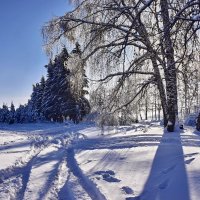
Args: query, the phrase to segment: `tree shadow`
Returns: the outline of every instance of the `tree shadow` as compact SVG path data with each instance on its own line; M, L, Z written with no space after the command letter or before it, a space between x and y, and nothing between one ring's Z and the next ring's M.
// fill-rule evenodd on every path
M37 160L38 161L34 166L35 168L40 167L41 167L46 164L52 161L56 161L56 162L53 166L51 170L45 173L48 173L48 177L41 191L40 192L39 199L45 199L45 196L49 191L53 183L53 182L58 174L59 170L59 167L62 161L65 156L65 151L64 151L61 149L55 152L52 152L40 159L40 160L41 161Z
M144 186L143 190L139 196L134 198L140 200L172 200L190 200L189 189L184 157L180 132L170 133L164 132L163 136L157 149L152 165L149 176Z
M100 137L92 138L86 138L85 140L81 140L76 143L74 143L75 148L78 149L85 150L104 149L120 149L136 147L149 146L157 146L160 142L162 138L162 134L138 134L136 135L125 136L113 137L104 137L98 138Z
M69 123L70 124L51 122L36 122L34 123L16 123L11 125L4 123L0 123L0 131L7 131L15 133L17 132L22 133L43 133L54 132L54 130L58 131L58 132L63 130L64 129L69 130L72 128L76 128L80 129L82 125L82 123L77 124ZM94 126L94 123L89 123L84 122L85 126L85 127L89 128L88 127Z
M0 123L0 131L11 131L16 132L16 131L21 133L28 132L37 131L39 132L51 130L53 128L61 128L65 126L66 125L62 123L46 122L30 122L28 123L13 123L15 124Z

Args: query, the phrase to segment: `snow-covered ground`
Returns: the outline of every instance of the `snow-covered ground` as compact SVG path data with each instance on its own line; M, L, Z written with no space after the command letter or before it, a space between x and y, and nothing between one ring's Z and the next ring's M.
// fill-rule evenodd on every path
M181 132L169 133L165 132L162 127L155 123L148 125L136 124L132 126L116 127L107 127L102 131L92 123L83 123L76 125L69 123L63 124L40 123L36 124L22 124L8 125L0 124L0 199L5 200L14 199L19 200L23 199L32 200L47 199L52 200L56 199L65 200L106 200L198 200L200 196L200 136L193 128L187 127Z

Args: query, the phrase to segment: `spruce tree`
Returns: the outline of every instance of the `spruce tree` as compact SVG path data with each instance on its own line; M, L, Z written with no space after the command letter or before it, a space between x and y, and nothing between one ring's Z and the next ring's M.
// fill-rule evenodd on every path
M53 102L54 96L52 91L53 91L52 89L54 73L53 69L54 65L53 67L53 63L51 60L48 65L45 66L45 67L47 70L47 79L45 83L44 91L42 99L42 112L45 117L47 120L51 120L51 119L53 116Z
M42 102L43 112L46 118L50 120L51 119L53 119L53 121L63 121L63 117L65 118L70 115L71 103L70 98L69 72L70 73L68 69L65 66L65 64L68 59L69 55L65 47L63 49L60 54L55 57L54 62L51 62L46 66L47 70L47 79L45 85L43 97Z
M31 98L26 105L22 106L22 105L16 110L15 114L16 122L20 123L27 122L34 122L38 120L43 120L43 119L56 121L61 122L68 117L76 123L78 123L80 119L90 111L90 106L88 100L84 96L89 93L87 92L88 82L85 72L84 66L81 57L82 52L80 46L77 42L75 47L72 51L70 55L65 47L62 49L61 53L57 55L53 61L51 60L48 65L45 66L47 70L47 78L42 77L39 83L34 84L32 93ZM1 112L5 113L5 107Z
M2 110L2 114L1 121L4 123L8 123L9 121L9 110L7 105L5 104L3 104Z
M9 124L13 124L15 121L15 107L12 101L11 104L9 114L8 124L9 122Z
M73 101L74 99L74 104L73 109L75 121L77 122L82 119L82 117L89 113L90 112L90 108L88 100L85 97L86 94L88 94L87 88L88 86L88 80L86 76L85 69L84 70L85 66L82 57L82 52L79 43L76 43L75 48L71 51L69 62L67 62L67 67L69 68L70 72L70 89L72 96Z
M4 122L3 121L3 110L0 106L0 123Z

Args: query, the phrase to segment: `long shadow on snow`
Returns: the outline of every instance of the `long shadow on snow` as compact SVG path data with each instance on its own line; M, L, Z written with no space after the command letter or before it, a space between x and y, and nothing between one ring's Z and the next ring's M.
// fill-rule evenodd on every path
M58 171L58 168L61 161L64 156L64 151L63 149L59 149L60 152L52 152L40 158L36 157L38 156L38 154L33 157L27 164L27 165L22 168L18 169L18 173L16 170L14 175L21 174L22 176L22 187L19 191L17 195L17 199L23 199L25 194L26 189L28 184L31 173L32 168L34 165L34 168L40 167L45 164L52 161L57 161L52 170L48 172L49 174L49 176L46 182L46 183L42 189L42 191L40 194L40 199L44 199L44 198L48 191Z
M27 184L29 179L32 166L33 163L38 154L36 154L33 158L29 160L29 162L25 165L27 166L20 167L16 167L10 170L9 169L4 169L0 171L0 181L2 184L4 180L7 179L8 179L14 176L18 176L21 175L22 177L22 188L20 188L16 195L17 200L18 199L22 199L24 198L24 194L27 187Z
M56 128L57 129L63 127L64 124L60 123L48 122L37 123L32 122L34 123L16 123L12 124L0 123L0 131L8 131L16 133L17 132L23 133L32 132L37 132L48 131ZM66 124L65 126L67 126Z
M74 198L73 193L69 184L70 174L69 169L68 172L69 173L67 179L64 184L63 186L58 193L58 200L67 200L65 199L71 200L75 200L75 196Z
M42 167L40 166L44 165L50 161L57 161L54 165L52 170L48 172L48 178L45 185L44 186L41 191L39 197L41 199L45 199L45 195L47 194L49 190L52 185L53 181L58 173L58 170L61 162L65 156L65 151L62 149L57 150L59 151L49 153L49 154L43 157L38 160L37 159L36 165L33 166L36 167Z
M76 143L74 143L76 149L90 150L97 149L119 149L135 147L140 146L153 146L157 145L160 142L161 138L161 134L160 136L152 134L145 134L147 135L141 134L143 135L125 136L116 137L108 138L109 137L96 138L81 140Z
M162 143L163 144L169 144L167 143L174 144L180 144L180 137L166 137L161 135L163 134L157 135L159 134L139 134L137 135L126 136L112 137L103 137L91 138L83 140L73 143L76 149L86 150L103 149L119 149L136 147L147 146L157 146L161 141ZM183 135L182 138L182 146L200 146L200 137L196 136L187 135Z
M44 123L33 123L15 124L11 125L5 124L0 123L0 131L8 131L12 132L16 134L16 132L25 133L44 132L46 133L51 132L58 131L62 131L62 129L66 129L76 128L80 129L80 126L78 126L83 124L81 123L75 125L73 124L65 125L64 123L60 123L48 122L47 123L43 122ZM94 126L94 123L93 123L87 122L89 123L84 123L86 128L87 127ZM51 128L46 128L48 124L51 126L49 127ZM57 124L57 126L52 126L50 125ZM42 125L45 124L45 127Z
M4 180L14 176L20 175L21 173L22 177L22 180L23 184L22 188L20 188L18 193L17 196L18 199L23 199L27 186L30 176L31 170L36 159L38 155L37 153L26 165L27 166L19 167L14 167L14 168L10 170L8 169L4 169L0 170L0 183L3 183ZM51 174L48 180L48 183L45 185L44 192L41 193L40 196L42 198L45 196L49 189L51 185L54 175L58 172L58 168L64 154L63 156L59 157L58 162L59 163L55 164L54 169L50 172ZM76 126L70 127L68 127L64 130L55 131L54 134L59 134L65 132L69 132L69 134L80 134L77 132L86 128L92 127L95 125L91 124L87 124L83 127L82 128L81 124ZM27 142L19 143L13 143L12 145L2 146L0 147L0 151L7 150L14 148L18 148L26 146L28 146L34 142L32 141L25 141ZM43 164L47 163L51 160L55 160L57 156L54 155L56 154L50 154L44 157L39 159L40 161L41 162L36 162L36 166L38 167L43 165ZM47 132L47 135L52 135L53 131L48 134ZM40 141L35 143L39 144L44 141ZM6 129L1 129L4 130Z
M61 154L59 157L57 154L53 153L48 154L39 158L37 158L37 163L36 161L34 167L39 167L49 162L49 161L58 160L58 162L54 165L54 169L50 171L50 175L41 193L39 198L41 199L45 198L45 196L49 190L53 180L57 174L58 172L59 165L64 157L65 157L65 153L67 152L67 165L74 174L78 178L80 183L87 192L89 191L89 195L90 195L91 186L94 187L89 179L83 175L82 171L79 168L74 157L74 152L73 150L72 152L70 147L67 151L61 148ZM80 135L82 135L78 132L84 129L92 127L95 125L90 123L82 127L81 124L72 127L68 127L65 131L71 135L75 134L77 138ZM59 199L61 199L64 193L70 192L70 190L68 187L68 181L67 179L65 184L58 194ZM97 192L97 189L93 188L93 191L96 191L96 193L91 193L95 197L99 197L100 195L100 198L95 198L103 200L102 195ZM75 199L69 194L70 195L66 198L71 200ZM84 182L84 185L81 184ZM89 182L89 187L88 185Z
M21 187L17 195L17 199L24 199L24 196L27 186L30 176L32 165L34 161L37 156L36 154L27 164L27 165L22 168L18 170L18 173L22 175L22 189ZM16 170L15 174L17 172ZM16 174L15 175L16 177Z
M27 146L33 145L37 147L37 146L41 146L45 140L39 141L35 141L31 140L29 141L17 143L14 143L6 145L0 146L0 151L3 151L17 148L21 148ZM8 168L0 170L0 182L2 182L2 180L7 179L13 176L18 175L21 173L22 173L22 168L23 170L26 166L19 167L15 167L15 165L13 169ZM79 125L72 127L67 127L69 128L64 131L67 132L72 135L73 134L77 134L78 137L78 131L80 131L86 128L92 127L95 125L91 124L86 124L83 128L80 123L80 125ZM31 159L27 164L27 165L32 162L33 159ZM43 162L49 162L45 159L44 159L45 161ZM69 131L73 129L73 132ZM50 134L52 134L51 132ZM39 166L39 163L38 164ZM1 178L2 176L2 179Z
M33 142L31 141L25 141L27 142L22 142L14 143L6 145L0 146L0 151L10 150L11 149L16 148L20 148L30 146L30 144Z
M86 176L84 175L82 171L79 167L76 160L75 161L75 156L74 149L72 148L68 148L67 151L67 165L69 169L78 179L79 183L82 187L87 193L91 198L92 199L100 200L104 200L106 199L102 193L101 195L101 193L94 183ZM67 188L66 185L63 187ZM72 199L73 199L73 197L69 197ZM69 195L71 196L70 193ZM68 191L69 193L69 190Z
M54 130L50 129L51 130L48 134L48 130L43 130L46 132L39 134L38 135L38 136L41 135L43 136L45 134L46 136L51 135L57 135L61 134L66 133L68 132L69 134L72 133L79 133L77 132L86 128L92 127L95 125L90 123L86 124L83 128L81 122L80 124L69 127L66 126L62 128L66 128L61 130L57 130L53 131ZM15 148L19 148L28 146L34 142L39 143L37 144L41 143L37 141L26 141L24 142L20 142L4 145L0 146L0 151L10 150L11 149ZM29 135L33 135L31 134L35 132L33 131L29 133L26 134ZM41 142L43 142L42 140Z
M164 133L157 150L154 158L149 176L146 182L142 192L138 197L132 198L139 200L156 200L154 199L161 200L190 200L188 182L185 165L184 156L180 134L181 133L165 133Z
M38 154L33 157L27 164L27 165L21 168L16 168L13 172L9 177L5 177L7 178L21 174L22 176L22 189L21 187L17 195L17 199L23 199L25 194L26 189L28 184L31 173L32 168L34 165L34 168L40 167L45 164L52 161L57 161L57 163L56 163L51 171L49 171L49 176L46 182L46 183L42 189L42 191L40 194L40 199L44 199L45 196L50 188L51 185L58 171L58 168L61 161L64 156L64 151L63 149L59 149L60 152L52 152L40 158L36 157L38 156Z

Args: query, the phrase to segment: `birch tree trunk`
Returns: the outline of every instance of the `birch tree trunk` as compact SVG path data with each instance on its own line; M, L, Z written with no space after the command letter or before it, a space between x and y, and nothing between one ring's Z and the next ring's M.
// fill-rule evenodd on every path
M167 63L167 69L165 72L166 86L167 104L168 118L167 129L169 132L173 132L174 130L175 125L176 121L176 116L178 115L177 96L177 86L176 71L174 55L174 50L171 37L170 28L169 30L170 20L169 13L168 4L167 0L160 0L161 11L161 15L163 20L163 25L164 31L163 29L164 35L164 41L163 39L164 44L165 56Z

